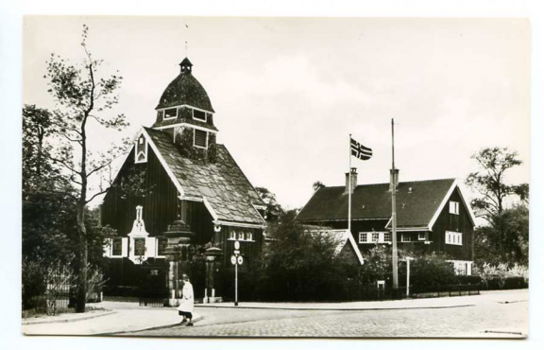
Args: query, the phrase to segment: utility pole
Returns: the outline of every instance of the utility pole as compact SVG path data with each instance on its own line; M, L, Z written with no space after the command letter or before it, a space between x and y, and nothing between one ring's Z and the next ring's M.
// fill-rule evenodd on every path
M351 206L352 197L351 199L352 193L352 179L351 174L352 176L351 161L351 134L349 134L348 147L348 160L349 158L348 165L348 229L350 236L351 234Z
M392 262L393 286L393 290L398 290L398 263L397 240L397 224L396 201L396 194L398 178L398 169L395 168L395 164L394 159L395 159L394 148L394 120L392 117L391 122L392 144L392 168L390 172L390 183L391 197L392 213L391 217L392 237Z

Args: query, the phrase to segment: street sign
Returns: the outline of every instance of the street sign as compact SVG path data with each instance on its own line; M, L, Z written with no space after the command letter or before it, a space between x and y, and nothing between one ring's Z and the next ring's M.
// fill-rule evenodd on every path
M240 251L240 250L235 249L234 252L235 255L239 255Z
M243 263L243 258L242 256L238 256L237 259L237 261L238 265L242 265Z
M236 265L237 260L236 257L237 256L232 255L230 259L232 265Z
M239 250L240 248L240 244L238 240L237 239L234 243L234 248L235 250Z

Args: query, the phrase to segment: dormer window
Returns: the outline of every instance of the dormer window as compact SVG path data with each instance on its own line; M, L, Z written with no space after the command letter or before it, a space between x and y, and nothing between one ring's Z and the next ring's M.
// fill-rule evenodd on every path
M192 116L194 120L203 121L203 122L207 122L207 113L199 110L194 109L192 110L193 114Z
M201 130L197 129L193 129L193 146L199 148L207 149L208 141L208 132Z
M173 119L177 118L177 108L169 108L164 110L163 120Z
M147 154L148 148L147 141L143 134L141 134L138 138L135 145L135 163L146 163L147 161Z

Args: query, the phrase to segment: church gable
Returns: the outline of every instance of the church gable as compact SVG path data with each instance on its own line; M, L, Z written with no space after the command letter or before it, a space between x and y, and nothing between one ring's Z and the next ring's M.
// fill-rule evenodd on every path
M192 200L204 201L211 213L214 219L229 222L249 223L263 225L264 220L253 205L262 205L260 198L232 157L224 145L216 145L216 159L213 163L198 159L192 159L185 156L179 145L172 142L169 134L162 131L145 128L145 132L150 140L150 145L157 150L176 182L182 189L182 197Z

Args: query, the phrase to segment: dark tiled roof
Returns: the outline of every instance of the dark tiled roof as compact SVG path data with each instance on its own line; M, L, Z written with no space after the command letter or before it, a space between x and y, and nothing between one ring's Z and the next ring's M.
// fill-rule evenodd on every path
M264 224L264 220L252 204L264 205L257 193L236 163L224 145L217 145L217 158L213 164L187 158L180 155L178 146L172 143L171 138L164 132L148 128L144 128L168 165L187 196L202 198L204 195L220 220L248 223Z
M203 87L193 75L190 71L186 73L180 73L166 88L161 97L158 106L155 108L163 108L181 105L188 105L212 112L214 111L207 93Z
M434 180L407 182L399 182L397 196L397 221L398 227L420 227L427 226L455 180L451 179ZM348 205L348 195L344 194L345 186L337 186L333 187L324 187L317 191L297 216L298 220L302 222L337 221L347 221ZM357 186L352 196L352 216L353 220L362 219L389 219L391 215L391 196L388 183Z

